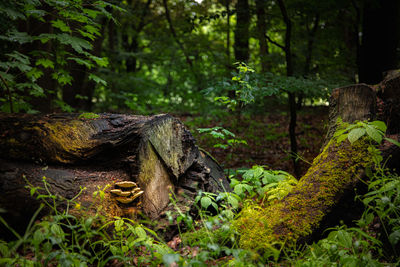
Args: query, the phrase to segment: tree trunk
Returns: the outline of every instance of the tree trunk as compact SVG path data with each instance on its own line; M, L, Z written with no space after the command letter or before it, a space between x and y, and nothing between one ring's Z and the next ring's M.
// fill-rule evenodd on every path
M266 7L266 2L262 0L256 0L256 4L257 26L257 34L259 42L260 59L262 72L264 73L270 70L270 63L268 59L269 51L267 40L266 41L265 35L267 30L266 19L265 9Z
M235 31L234 38L234 47L235 57L236 61L241 62L247 62L249 58L249 35L250 17L250 13L248 0L238 0L236 7L236 14L237 18Z
M65 114L57 114L42 116L0 114L0 131L2 135L0 142L1 159L0 164L0 207L7 211L5 217L12 223L29 221L40 202L29 194L29 190L25 188L28 182L34 186L43 186L42 177L46 177L50 193L69 199L78 194L81 188L86 188L76 200L84 207L90 207L94 200L93 193L110 185L105 191L105 197L102 203L105 216L131 216L132 209L141 210L152 219L157 218L168 205L170 192L181 191L194 198L198 190L213 192L229 190L229 184L223 174L223 170L207 155L199 151L191 134L180 121L168 115L144 116L109 114L102 114L97 119L79 119L77 115ZM123 191L134 190L136 186L132 185L129 189L122 188L118 183L125 181L136 182L138 189L130 196L123 198L110 191L119 188ZM133 201L131 196L143 190L142 196Z
M384 72L397 67L398 58L398 54L397 50L399 45L400 31L399 27L400 21L400 2L397 0L365 0L363 11L362 34L362 43L360 49L359 74L360 82L374 84L378 83L382 80Z
M393 139L399 140L399 117L400 74L395 72L375 88L364 84L359 84L336 89L333 91L330 101L330 125L325 144L320 154L314 160L308 171L299 181L298 185L282 200L260 209L252 207L244 209L237 223L237 228L241 234L240 243L242 247L259 250L265 250L276 244L288 246L313 240L321 235L324 229L338 224L340 219L350 223L362 213L362 206L358 214L354 199L354 188L361 184L359 179L364 177L365 167L372 165L372 160L368 150L369 142L360 140L351 145L347 140L339 143L332 137L336 127L336 121L340 116L343 121L352 123L357 120L373 120L378 118L384 121L389 125L388 132ZM399 170L399 163L400 149L396 146L386 142L380 147L383 154L387 157L391 155L388 165Z

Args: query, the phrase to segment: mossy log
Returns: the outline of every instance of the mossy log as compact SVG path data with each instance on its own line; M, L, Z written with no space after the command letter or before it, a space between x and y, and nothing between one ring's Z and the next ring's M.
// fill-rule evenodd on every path
M241 235L239 244L244 248L251 249L264 252L274 246L288 246L315 240L321 237L322 231L339 223L339 220L345 220L346 216L353 215L346 221L350 223L360 215L354 201L354 189L361 184L359 179L364 177L366 167L372 165L372 158L368 151L369 143L362 139L350 145L347 140L339 144L333 136L339 116L343 121L352 123L357 120L373 120L378 119L386 122L391 139L399 140L399 117L400 75L398 73L386 79L380 84L376 86L369 86L365 84L360 84L334 89L330 101L330 124L325 144L320 153L314 160L305 175L299 180L298 184L287 196L267 207L252 205L245 207L234 224ZM380 148L386 157L392 156L388 161L391 167L399 169L399 148L386 141Z
M50 192L63 198L70 199L78 194L81 188L86 188L76 200L84 207L90 207L94 202L93 193L106 188L104 198L100 204L107 216L128 216L139 209L152 219L157 218L168 205L170 192L183 191L192 198L198 190L213 192L230 189L222 170L212 158L199 150L192 135L179 120L169 115L141 116L114 114L102 114L96 119L82 119L76 114L56 114L40 116L1 113L0 118L0 207L8 212L1 215L12 223L22 220L28 220L40 203L25 187L29 183L34 186L44 187L42 177L46 177ZM118 183L125 181L134 182L138 185L124 190ZM124 196L118 196L116 189L122 189Z

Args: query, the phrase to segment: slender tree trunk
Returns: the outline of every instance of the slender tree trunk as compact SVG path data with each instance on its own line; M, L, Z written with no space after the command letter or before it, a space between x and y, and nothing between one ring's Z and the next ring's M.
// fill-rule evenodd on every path
M228 69L228 73L230 73L231 58L230 47L231 46L230 41L230 33L231 29L230 22L231 15L230 14L230 4L231 0L225 0L225 6L227 14L227 28L226 32L227 36L226 43L226 52L228 64L227 63Z
M170 31L176 43L184 55L187 65L188 63L189 68L193 75L193 76L199 86L200 80L200 79L198 75L194 69L193 62L190 58L183 44L180 40L177 34L173 25L168 6L167 0L163 0L163 3L165 11L166 20L167 20Z
M265 36L267 29L266 21L265 6L265 2L267 1L261 0L256 0L256 4L257 24L257 30L258 34L257 34L259 41L260 59L262 72L267 72L270 68L268 57L269 52L267 40L266 40Z
M296 93L288 91L288 101L290 117L289 128L290 148L290 152L292 157L294 169L294 173L296 177L299 177L300 173L299 165L297 159L297 152L298 152L296 136L297 111L296 98ZM285 43L284 48L286 63L286 72L287 76L293 76L294 72L293 63L293 59L291 49L292 24L287 12L286 6L283 0L278 0L278 4L282 14L284 22L286 26L285 37Z
M250 17L250 13L248 0L238 0L236 7L236 11L237 19L235 31L235 41L234 45L235 57L236 61L243 62L247 62L249 58L249 35Z
M303 76L306 78L309 74L311 69L312 57L314 45L314 43L319 25L319 18L320 18L319 14L316 14L314 20L313 25L311 31L308 26L307 24L308 38L307 43L306 58L303 72ZM301 91L298 95L297 100L297 109L300 110L302 106L304 97L304 95Z

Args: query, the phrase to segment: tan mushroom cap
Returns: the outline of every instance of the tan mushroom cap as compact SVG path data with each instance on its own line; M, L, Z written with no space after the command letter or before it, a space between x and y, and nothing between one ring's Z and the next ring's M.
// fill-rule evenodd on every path
M134 194L138 192L142 190L138 187L136 188L135 188L131 191L133 195Z
M134 195L130 197L116 197L116 200L121 203L126 204L133 202L135 199L144 193L144 191L141 191L139 192Z
M120 189L113 189L109 191L114 194L122 197L126 197L130 196L132 192L128 191L123 191Z
M132 188L136 187L134 188L138 187L136 183L131 181L120 181L122 182L117 182L115 185L122 188Z

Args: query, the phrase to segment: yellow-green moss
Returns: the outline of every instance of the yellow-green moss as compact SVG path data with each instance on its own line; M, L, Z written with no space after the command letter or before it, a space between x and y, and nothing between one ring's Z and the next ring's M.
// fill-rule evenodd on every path
M47 131L46 141L49 141L48 146L44 141L44 145L48 147L47 148L53 155L56 160L60 162L69 162L69 155L82 156L82 152L87 150L93 147L94 140L92 139L92 135L96 133L96 129L92 128L91 125L86 122L79 120L72 120L67 123L65 122L47 123L43 124ZM36 130L44 132L43 130L36 126Z
M358 141L351 145L347 142L337 144L335 140L331 140L326 146L320 155L314 159L313 164L294 189L283 200L274 202L270 205L266 207L260 207L255 205L251 205L243 209L239 217L234 223L235 228L241 234L239 244L242 248L260 251L268 250L273 245L285 243L287 247L295 244L299 238L306 237L318 226L325 214L337 201L343 191L356 183L362 171L367 165L371 163L371 158L368 152L368 143L362 140Z

